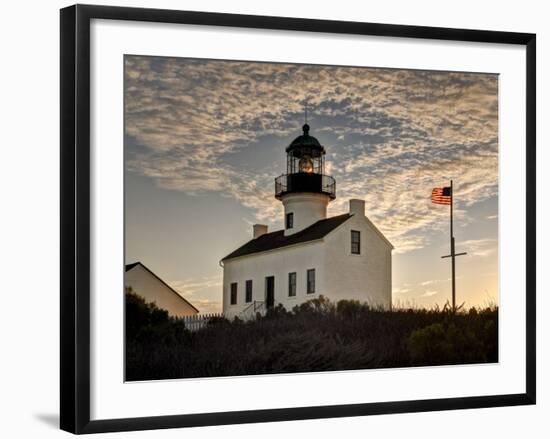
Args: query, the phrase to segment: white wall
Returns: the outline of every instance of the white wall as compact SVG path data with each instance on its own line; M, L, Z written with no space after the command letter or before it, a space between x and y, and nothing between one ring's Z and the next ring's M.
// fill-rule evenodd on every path
M282 200L284 207L284 221L287 213L293 213L293 225L292 229L285 229L285 235L291 235L304 229L318 221L327 218L327 206L330 200L329 196L323 194L305 193L286 194ZM286 225L286 221L282 223Z
M344 299L354 299L376 306L390 307L392 298L391 245L379 235L372 224L364 215L355 214L321 240L262 253L258 253L225 261L224 267L223 294L223 310L228 317L232 317L247 309L250 304L245 302L245 281L249 279L253 280L253 294L252 301L265 301L265 276L275 276L275 304L283 304L289 311L296 305L322 294L334 302ZM359 255L351 254L351 229L361 232L361 251ZM316 283L315 294L307 294L306 289L307 282L306 275L307 269L316 269ZM297 272L297 293L295 297L288 297L288 276L290 272ZM237 302L234 306L230 304L230 283L238 283Z
M353 299L368 303L374 306L390 307L392 298L391 247L375 232L370 223L363 215L356 214L325 237L325 286L328 296L334 301L345 299ZM351 253L351 230L360 231L360 255Z
M2 423L0 427L4 437L66 438L71 436L58 430L59 336L59 249L58 74L58 9L72 2L55 0L49 2L30 0L25 2L6 2L3 6L3 24L0 28L4 69L0 69L2 93L2 154L0 178L3 212L0 221L2 240L0 259L4 313L0 322L3 360L0 364ZM547 2L531 0L516 2L464 0L459 3L443 3L437 0L387 0L383 2L358 2L354 0L331 2L280 0L275 2L204 0L88 0L87 3L289 16L531 32L538 33L538 145L549 144L550 86L546 78L550 77L550 32ZM376 438L441 439L488 438L548 437L550 404L550 381L545 373L539 373L539 393L537 406L482 409L245 425L98 435L102 438L171 438L210 439L226 437L278 439L314 435L317 439L368 435ZM550 257L544 249L550 247L550 229L544 225L550 223L550 204L545 201L550 190L550 173L541 172L550 166L549 148L540 148L538 154L538 274L538 325L539 371L548 370L550 347L550 322L542 315L549 302L544 293L550 290L550 282L544 273L550 263ZM21 308L28 323L21 325Z
M253 301L265 301L265 276L275 276L275 305L282 303L288 310L296 305L319 295L325 288L323 274L324 258L323 245L322 241L314 241L303 245L291 246L273 251L246 256L229 260L224 263L223 296L223 312L229 317L235 316L251 304L245 302L245 280L253 279ZM306 294L306 270L312 268L316 269L316 294ZM295 297L288 297L288 272L297 272L297 293ZM231 282L238 282L237 305L230 305L230 286Z
M142 265L138 264L129 270L125 272L125 287L131 287L134 292L142 297L148 302L154 302L160 308L165 309L172 317L182 317L197 314L197 310L184 300L174 291L147 270Z

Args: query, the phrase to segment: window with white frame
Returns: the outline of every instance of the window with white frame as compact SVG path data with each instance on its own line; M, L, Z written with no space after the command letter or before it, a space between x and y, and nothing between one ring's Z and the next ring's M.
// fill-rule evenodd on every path
M245 287L245 302L248 303L252 302L253 289L253 285L252 280L246 280Z
M288 296L291 297L295 297L296 295L297 277L297 273L295 272L291 272L288 276Z
M359 255L361 253L360 232L361 231L351 230L351 253Z
M315 293L315 269L308 269L307 272L307 294L311 294Z
M293 228L293 214L292 212L286 214L286 225L285 223L286 229L290 229Z
M236 305L237 303L237 285L239 285L235 282L230 284L230 304L232 305Z

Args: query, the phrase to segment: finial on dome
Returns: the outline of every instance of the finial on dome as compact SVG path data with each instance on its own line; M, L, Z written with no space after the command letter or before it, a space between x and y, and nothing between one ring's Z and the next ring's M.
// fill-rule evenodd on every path
M308 135L309 134L310 126L306 123L303 125L303 129L304 135Z

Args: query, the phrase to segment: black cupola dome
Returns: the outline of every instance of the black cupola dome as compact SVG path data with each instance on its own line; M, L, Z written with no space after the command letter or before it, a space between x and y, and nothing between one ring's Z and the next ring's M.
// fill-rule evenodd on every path
M306 147L318 150L318 154L325 154L325 149L315 137L309 135L310 126L307 123L302 126L303 134L295 138L291 143L286 149L287 154L288 153L295 149Z

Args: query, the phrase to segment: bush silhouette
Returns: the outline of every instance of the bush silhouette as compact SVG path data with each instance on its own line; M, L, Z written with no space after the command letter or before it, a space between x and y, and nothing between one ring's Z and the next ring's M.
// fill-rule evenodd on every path
M434 323L424 328L413 331L407 341L407 346L413 361L422 363L426 361L440 361L446 358L454 358L453 345L442 323Z
M259 314L252 320L214 318L202 329L192 332L187 330L182 320L170 318L166 312L129 291L126 295L126 379L130 381L175 378L249 375L273 373L305 372L492 362L498 361L498 308L479 309L452 313L448 308L428 310L414 309L387 311L352 300L345 300L334 303L322 296L300 304L290 311L278 306L270 310L263 316Z
M140 296L134 293L131 288L127 288L125 296L126 320L126 336L132 338L138 334L140 330L147 328L155 327L166 323L170 320L168 312L166 310L158 308L155 303L148 303Z
M329 314L334 312L335 308L333 303L329 299L322 295L321 294L318 298L314 298L295 306L292 311L295 315L304 314Z

